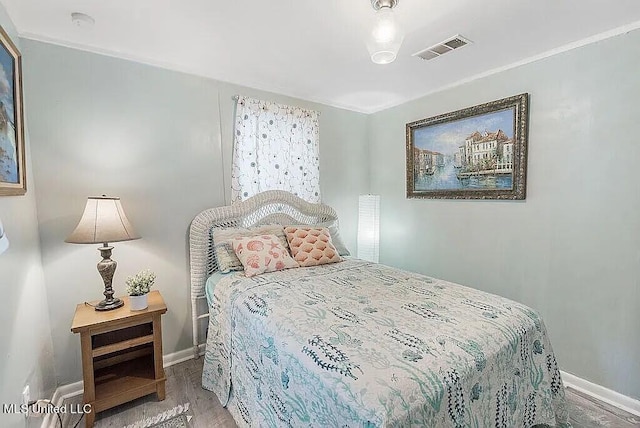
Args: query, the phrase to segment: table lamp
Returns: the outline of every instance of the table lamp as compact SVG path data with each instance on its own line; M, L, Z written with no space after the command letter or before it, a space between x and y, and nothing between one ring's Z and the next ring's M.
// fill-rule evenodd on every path
M102 247L98 248L103 259L96 265L104 283L104 299L94 308L98 311L107 311L121 307L124 303L121 299L113 297L112 279L116 269L117 263L110 259L113 247L109 246L109 242L118 242L139 239L140 237L135 231L125 214L118 197L108 197L104 195L97 197L89 197L82 216L74 231L68 237L64 242L82 244L90 244L103 243Z

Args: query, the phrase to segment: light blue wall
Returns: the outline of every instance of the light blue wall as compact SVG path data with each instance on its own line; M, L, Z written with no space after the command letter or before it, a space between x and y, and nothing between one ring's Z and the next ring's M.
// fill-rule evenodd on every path
M490 291L533 306L544 315L562 369L635 398L640 398L639 337L640 271L640 189L635 173L640 154L636 139L640 87L638 51L640 35L637 31L494 75L369 116L90 53L22 39L25 61L25 86L37 195L39 225L58 380L64 384L81 379L79 343L69 330L75 303L100 297L101 283L94 266L99 258L96 248L62 243L76 224L87 196L101 192L118 195L143 240L115 244L114 257L119 263L115 284L119 294L125 277L147 266L159 274L158 286L167 300L169 312L165 317L165 354L190 347L191 323L189 309L186 235L190 221L199 210L225 203L223 176L229 183L233 108L232 95L240 93L321 110L321 174L324 201L338 209L347 245L355 251L358 194L370 191L381 195L381 261ZM530 144L527 200L520 202L411 200L405 199L405 123L522 92L530 92ZM31 210L19 221L34 222ZM36 235L28 253L36 257Z
M233 95L242 94L320 110L320 164L323 201L338 209L347 246L355 250L357 215L357 195L368 189L366 153L367 116L361 114L114 58L22 39L25 53L25 88L31 129L43 263L51 308L51 329L54 342L56 372L59 382L63 384L81 380L80 340L69 331L76 303L101 298L103 286L95 266L99 259L98 246L67 244L63 242L79 220L87 196L104 193L120 196L128 217L143 238L138 241L116 243L112 258L118 262L114 286L118 294L124 294L124 279L145 267L158 273L157 287L163 294L169 309L163 320L164 354L188 349L191 345L191 329L187 235L190 222L197 213L206 208L225 205L224 187L229 188L234 107Z
M640 186L640 127L640 73L640 30L619 36L487 77L370 116L371 191L381 195L381 262L425 273L508 297L538 309L545 319L561 369L634 398L640 398ZM430 200L405 199L405 123L524 92L530 93L530 118L527 199L521 202ZM424 69L428 79L428 63Z
M10 248L0 256L0 291L2 295L2 309L0 315L0 404L22 404L22 391L26 383L30 385L31 395L34 399L50 397L55 387L51 333L49 329L49 311L41 260L36 213L36 196L31 158L31 146L29 136L29 122L25 124L27 182L28 190L25 196L0 197L0 217L10 241ZM0 414L0 426L5 427L37 426L41 419L32 418L26 426L23 414ZM15 28L2 5L0 5L0 24L17 46L21 48Z

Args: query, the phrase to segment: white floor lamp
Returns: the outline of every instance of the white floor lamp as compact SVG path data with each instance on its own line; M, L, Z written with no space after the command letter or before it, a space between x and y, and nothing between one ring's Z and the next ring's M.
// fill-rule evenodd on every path
M357 257L361 259L373 262L378 263L379 259L379 224L380 196L368 194L359 196L359 215L358 224L357 247Z

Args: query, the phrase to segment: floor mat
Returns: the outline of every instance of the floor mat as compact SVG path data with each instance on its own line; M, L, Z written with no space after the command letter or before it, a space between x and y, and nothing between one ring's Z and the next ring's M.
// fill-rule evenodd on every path
M126 426L125 428L190 428L191 426L190 422L193 416L186 414L189 410L189 403L185 403L152 417L146 418L132 424Z

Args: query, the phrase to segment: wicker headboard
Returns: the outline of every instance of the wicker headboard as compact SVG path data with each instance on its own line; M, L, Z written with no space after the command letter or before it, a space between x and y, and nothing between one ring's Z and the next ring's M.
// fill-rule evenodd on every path
M191 223L189 235L192 315L193 319L193 336L194 352L197 358L199 354L199 323L208 317L208 306L198 303L206 299L205 286L207 278L218 269L213 250L212 230L218 228L245 227L267 224L311 224L337 222L338 218L334 209L327 205L310 203L286 191L274 190L261 193L241 202L232 205L208 209L198 214Z

